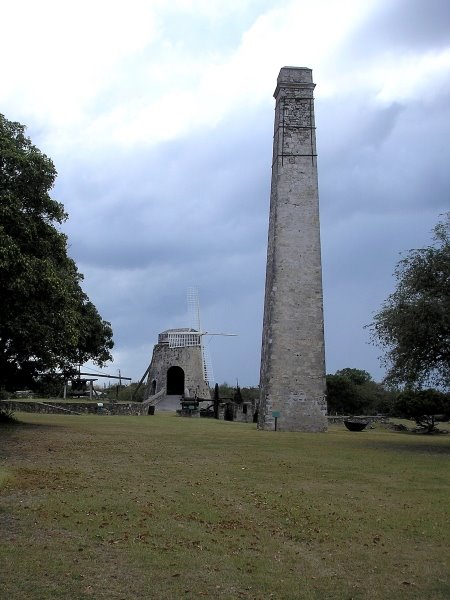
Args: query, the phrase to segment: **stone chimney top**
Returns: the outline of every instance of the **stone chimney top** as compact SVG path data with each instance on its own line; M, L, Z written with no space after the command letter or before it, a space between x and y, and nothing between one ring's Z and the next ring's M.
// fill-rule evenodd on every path
M274 95L276 99L281 88L291 87L300 88L307 88L314 89L315 85L312 79L312 69L304 67L285 66L281 68L277 80L277 86Z

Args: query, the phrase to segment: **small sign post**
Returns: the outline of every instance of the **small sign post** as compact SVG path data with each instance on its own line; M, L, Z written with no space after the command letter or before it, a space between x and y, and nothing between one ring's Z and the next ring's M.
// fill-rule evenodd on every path
M275 420L275 425L274 430L277 431L277 420L280 416L280 411L273 411L272 414Z

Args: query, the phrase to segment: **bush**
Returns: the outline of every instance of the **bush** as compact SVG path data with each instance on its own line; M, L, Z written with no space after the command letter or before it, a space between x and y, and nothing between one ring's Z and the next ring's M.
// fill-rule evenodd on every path
M353 414L366 415L382 413L388 413L392 404L393 394L384 388L384 386L372 380L370 374L365 371L357 369L346 368L338 371L333 375L330 374L326 376L327 388L327 401L329 414Z
M434 389L428 389L424 390L406 390L399 394L392 410L396 416L413 419L419 427L423 429L426 433L433 433L436 429L436 424L437 416L444 415L448 416L450 412L450 399L449 395Z
M7 408L0 407L0 423L15 423L16 421L13 411L11 409Z

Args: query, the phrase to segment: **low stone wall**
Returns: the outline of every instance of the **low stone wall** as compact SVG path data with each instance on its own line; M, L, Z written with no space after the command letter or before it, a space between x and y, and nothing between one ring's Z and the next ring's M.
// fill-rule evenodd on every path
M350 419L361 420L366 421L370 423L376 422L387 423L389 422L389 418L383 415L373 415L369 416L355 415L348 415L344 416L340 415L328 415L328 424L343 424L345 420Z
M0 402L0 407L8 409L14 412L25 412L51 414L65 414L70 415L91 414L114 415L142 415L142 403L127 403L105 402L100 407L98 403L78 402L38 401L26 401L28 402L8 400Z
M52 400L46 401L24 401L4 400L0 402L0 407L16 412L25 412L51 414L71 414L75 415L86 414L117 415L148 415L148 406L141 403L137 403L103 402L103 406L98 406L98 402L60 402ZM376 422L389 423L389 418L382 415L360 416L356 416L328 415L328 424L344 424L344 420L353 418L367 421L370 423ZM250 407L245 415L241 407L233 407L233 421L251 423L253 420L253 415ZM221 405L219 411L219 419L225 419L225 405ZM197 414L189 416L200 416L200 410Z

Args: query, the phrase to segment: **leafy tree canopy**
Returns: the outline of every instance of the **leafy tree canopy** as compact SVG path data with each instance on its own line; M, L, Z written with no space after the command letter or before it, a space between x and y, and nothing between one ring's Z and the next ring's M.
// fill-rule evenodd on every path
M219 396L221 399L224 398L233 399L235 391L235 387L234 387L230 385L226 382L219 384Z
M0 286L2 298L0 305L0 387L14 388L31 386L38 375L58 370L70 371L74 364L91 360L100 366L112 358L110 352L113 345L111 325L102 320L97 310L81 288L82 275L78 271L75 263L67 254L67 238L58 228L67 218L62 204L49 197L56 177L56 170L51 160L32 144L21 124L9 121L0 113Z
M362 385L369 382L373 381L371 375L367 371L353 368L345 368L340 370L336 371L336 376L341 376L346 378L352 382L356 385Z
M259 398L259 387L255 386L245 387L241 388L238 384L234 387L230 385L226 382L219 385L219 392L220 398L228 398L233 400L238 403L247 402L256 402Z
M389 411L393 396L390 392L385 389L383 385L375 382L367 371L351 368L346 368L336 371L335 375L331 374L326 376L327 390L327 401L329 414L359 415L376 414L380 412L384 413Z
M386 381L392 384L420 388L426 385L449 389L450 385L450 213L447 213L434 229L433 244L426 248L410 250L405 258L400 261L395 270L395 275L397 282L395 291L386 300L370 326L373 341L386 352L383 361L387 368Z
M414 390L408 389L399 394L393 408L393 412L398 416L414 419L419 427L423 428L427 433L431 433L435 431L436 415L443 415L447 420L450 412L450 396L437 390L432 389L420 390Z

